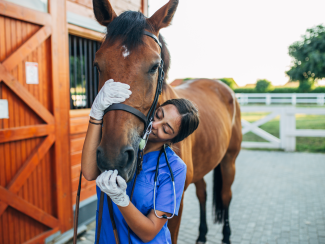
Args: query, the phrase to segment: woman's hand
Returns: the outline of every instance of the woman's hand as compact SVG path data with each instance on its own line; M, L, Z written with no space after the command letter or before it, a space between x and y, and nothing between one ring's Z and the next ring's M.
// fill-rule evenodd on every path
M129 197L126 193L127 184L126 183L124 179L120 176L118 176L118 172L119 171L115 170L114 171L110 170L111 171L106 171L101 174L97 177L96 182L97 186L110 197L115 204L119 206L124 207L128 206L130 201Z
M129 89L130 89L130 86L124 83L116 82L115 83L113 79L109 79L111 80L106 81L104 85L99 92L94 101L92 105L90 113L90 117L91 117L97 120L102 120L104 114L104 110L108 107L114 103L119 103L123 102L128 98L129 98L132 93Z

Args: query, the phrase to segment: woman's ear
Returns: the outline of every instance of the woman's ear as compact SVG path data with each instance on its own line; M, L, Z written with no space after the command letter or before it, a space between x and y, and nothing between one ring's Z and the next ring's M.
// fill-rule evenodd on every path
M179 1L177 0L171 0L161 8L154 13L148 20L156 32L157 33L158 33L160 29L165 27L169 26L173 18L177 8Z
M109 23L111 23L117 16L110 3L109 0L93 0L93 9L95 17L99 24L100 24L107 27Z

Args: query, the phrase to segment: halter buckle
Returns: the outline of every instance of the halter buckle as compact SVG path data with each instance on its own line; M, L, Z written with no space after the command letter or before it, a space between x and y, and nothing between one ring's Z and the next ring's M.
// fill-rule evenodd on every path
M147 143L148 139L149 136L152 130L152 123L153 123L152 119L149 123L148 127L147 127L146 131L141 139L139 146L139 150L142 151L143 151Z

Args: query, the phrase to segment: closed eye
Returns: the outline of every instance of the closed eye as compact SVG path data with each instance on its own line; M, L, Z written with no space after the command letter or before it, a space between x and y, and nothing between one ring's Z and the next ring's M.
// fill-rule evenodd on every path
M153 74L154 73L156 72L159 66L159 64L155 64L154 67L153 65L149 71L149 73Z

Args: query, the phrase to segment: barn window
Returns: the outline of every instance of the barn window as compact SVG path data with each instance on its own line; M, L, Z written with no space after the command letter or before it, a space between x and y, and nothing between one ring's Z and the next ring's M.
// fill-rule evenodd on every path
M100 48L100 42L72 35L69 35L69 43L70 77L70 108L75 109L90 108L92 104L97 93L98 85L98 75L97 68L93 66L93 60L94 60L96 51Z

